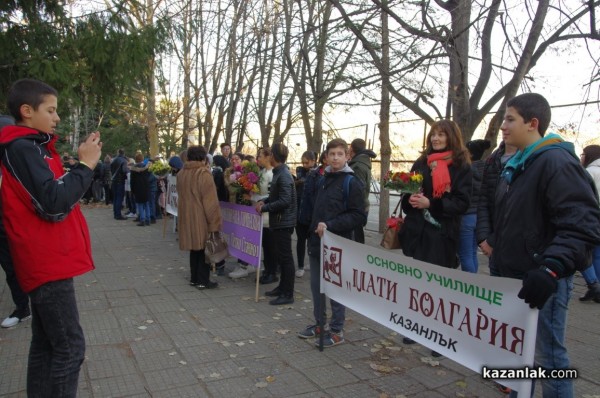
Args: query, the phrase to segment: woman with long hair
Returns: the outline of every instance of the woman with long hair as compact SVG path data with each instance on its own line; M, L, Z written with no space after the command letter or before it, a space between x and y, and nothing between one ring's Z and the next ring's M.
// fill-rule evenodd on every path
M454 121L442 120L433 124L427 137L425 149L413 165L411 171L419 173L423 176L422 191L408 195L402 195L402 209L406 215L400 237L404 254L419 260L449 268L457 268L459 264L457 255L461 217L469 208L472 185L472 173L470 165L470 155L463 142L460 129ZM410 338L404 338L403 343L408 344L415 343ZM434 357L440 355L433 352Z
M472 174L470 166L470 156L463 142L459 127L454 121L442 120L433 124L427 137L427 145L422 154L413 165L411 171L420 173L423 177L422 191L409 195L404 195L402 199L402 208L406 216L400 236L404 254L419 260L450 268L457 268L459 264L457 254L459 232L461 217L469 207L472 183Z

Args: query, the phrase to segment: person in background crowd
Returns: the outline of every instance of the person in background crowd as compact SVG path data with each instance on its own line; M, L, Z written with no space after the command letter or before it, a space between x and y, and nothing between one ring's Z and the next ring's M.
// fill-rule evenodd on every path
M484 153L491 145L490 141L478 139L467 142L466 146L469 151L471 158L471 165L473 178L471 199L469 208L463 216L461 221L459 249L458 253L460 262L461 269L466 272L477 273L478 269L476 229L477 217L477 211L479 203L479 198L481 194L481 186L485 162L481 159Z
M129 218L137 219L133 221L139 222L138 221L136 213L137 212L135 199L131 190L131 173L130 169L134 166L135 160L131 158L128 161L128 171L125 182L125 202L128 209L128 214L124 217Z
M78 163L78 158L77 158L74 156L69 156L67 161L68 163L68 169L70 170L76 167Z
M304 187L306 179L311 171L315 168L316 160L316 154L312 151L305 151L302 155L301 159L302 165L296 168L296 178L295 182L297 197L297 212L299 218L300 215L300 210L302 203ZM309 233L309 224L302 224L298 218L296 226L296 231L297 239L296 250L298 263L295 275L300 279L304 274L304 265L306 249L306 244Z
M245 160L245 156L241 153L237 152L231 156L231 165L225 172L224 180L229 192L229 201L232 203L241 203L242 193L237 191L237 189L232 185L231 176L234 171L234 168L241 166L242 161ZM233 279L243 278L248 276L249 271L248 270L247 263L243 261L238 259L237 265L235 269L229 273L229 277Z
M111 189L113 196L113 215L115 220L123 220L127 219L122 214L122 208L125 195L125 183L129 172L128 161L125 155L124 149L118 149L118 155L112 160L110 169L111 171L111 178L112 184Z
M582 167L571 143L566 142L557 134L545 134L551 120L551 108L544 97L535 93L525 93L508 100L501 129L506 143L517 147L518 151L507 163L503 170L496 190L494 228L496 236L492 253L493 261L501 276L522 280L522 287L518 294L530 307L539 309L534 364L548 371L570 368L565 341L568 302L573 288L572 273L588 266L589 253L600 244L600 210L593 180ZM542 379L542 396L547 397L573 397L573 381L569 379ZM516 392L512 391L510 396L517 396Z
M460 129L454 121L442 120L433 123L427 137L427 145L422 154L412 166L411 171L420 173L423 177L422 192L402 195L402 210L406 215L400 237L404 254L419 260L445 267L458 268L458 241L461 217L469 208L472 185L472 173L470 165L470 155L463 143ZM415 344L412 339L405 337L402 341L406 344ZM432 351L432 356L441 356L436 351Z
M111 163L112 159L111 159L110 155L106 155L104 159L103 170L103 179L104 199L106 206L110 205L112 202L111 179Z
M101 202L103 199L103 189L104 167L103 162L98 162L95 169L94 168L94 173L92 185L92 196L93 202Z
M592 300L600 304L600 283L598 277L600 274L600 246L596 246L593 250L592 257L592 264L588 268L581 272L586 282L588 289L584 295L578 299L581 301L588 301ZM584 148L581 157L581 163L592 177L595 184L596 192L600 186L600 146L596 145L589 145Z
M158 178L154 173L150 172L148 173L149 195L149 216L151 224L155 224L157 219L157 208L158 182ZM153 159L149 159L147 164L150 168L153 165L154 161Z
M259 280L259 284L268 284L278 282L277 271L277 249L275 246L275 241L273 236L273 232L269 227L269 213L262 213L263 224L262 241L264 271ZM254 204L264 199L268 198L273 177L273 167L271 163L272 154L270 148L260 148L258 152L258 163L261 168L260 173L260 192L253 195L252 200Z
M349 154L350 160L348 163L349 167L354 171L354 175L362 182L364 189L363 193L365 205L364 209L368 216L370 203L369 200L369 196L371 184L371 175L372 163L371 159L375 158L376 154L371 150L366 148L366 142L362 139L355 139L351 142ZM365 243L364 227L366 224L367 220L365 220L365 224L356 228L354 232L355 241L361 243Z
M296 222L297 202L294 181L286 163L288 155L288 149L283 143L274 143L271 148L271 164L273 168L273 177L268 198L260 201L255 205L258 213L269 212L269 223L277 253L277 261L281 268L280 283L276 288L264 294L269 297L276 297L268 303L275 306L294 303L295 267L292 252L291 238Z
M27 295L21 288L17 279L12 258L9 247L8 239L2 218L2 203L0 200L0 263L6 275L6 283L9 288L13 302L16 308L8 317L4 319L0 325L3 328L9 328L17 325L31 318L31 313L29 303L29 299ZM3 126L15 125L14 118L7 115L0 115L0 137ZM1 173L0 175L0 184L1 182Z
M217 192L217 197L220 202L229 202L229 193L226 186L225 187L224 171L230 167L229 163L225 157L221 155L214 155L213 158L213 164L211 172L214 180ZM215 264L217 276L223 276L225 272L225 260L223 260L216 264Z
M65 152L62 157L62 160L63 168L65 171L65 172L69 170L70 166L69 165L69 157L68 153Z
M204 250L206 242L211 232L221 231L222 223L220 208L214 181L206 160L207 151L201 146L190 146L187 152L187 160L177 176L178 208L178 233L180 250L190 250L190 285L202 289L212 289L218 286L217 282L210 281L210 264L206 263Z
M220 143L221 154L224 158L225 157L230 163L232 159L232 152L231 145L228 143L222 143L221 145Z
M499 276L499 273L495 267L491 255L495 238L494 229L494 215L496 188L502 170L508 161L516 153L517 149L515 146L507 145L502 141L499 146L488 158L485 163L484 167L477 214L476 237L479 247L484 255L488 257L489 270L491 276Z
M148 171L149 163L144 164L144 157L141 152L135 155L135 163L131 168L131 190L136 206L138 218L138 226L150 226L150 211L149 196L150 192L149 179L150 172Z
M173 175L177 175L177 174L183 167L184 163L180 157L178 156L174 156L170 158L168 163L171 168L171 174Z
M483 254L488 257L488 263L489 271L491 276L500 276L499 272L495 267L491 256L492 252L491 244L493 244L494 236L493 228L494 216L494 203L496 192L496 187L503 167L516 152L517 148L511 145L506 145L503 140L497 149L489 156L485 162L482 174L482 181L480 191L478 209L477 208L476 240ZM511 392L511 389L501 384L497 384L500 391L507 394Z
M306 339L318 336L326 331L320 329L320 324L325 324L326 317L324 303L321 303L320 285L321 275L320 263L321 255L321 239L326 230L349 239L353 239L356 226L364 225L366 217L362 182L354 176L354 171L347 165L348 151L348 144L343 140L338 138L328 142L325 152L329 166L325 169L325 175L317 179L314 207L309 230L309 255L311 287L315 324L307 327L298 333L298 337ZM329 325L329 329L324 335L323 347L331 347L344 342L345 306L331 299L330 303L332 316ZM320 345L318 339L314 345ZM344 192L346 184L348 192ZM312 189L307 184L306 189Z
M212 172L214 179L217 191L217 195L220 201L227 202L229 201L229 193L226 186L225 181L225 171L231 166L225 157L221 155L215 155L213 158L213 163Z

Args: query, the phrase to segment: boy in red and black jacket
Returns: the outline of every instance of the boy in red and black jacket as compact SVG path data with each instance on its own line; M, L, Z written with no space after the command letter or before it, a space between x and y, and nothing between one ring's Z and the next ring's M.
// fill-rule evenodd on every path
M8 95L8 107L17 125L4 127L0 132L0 157L3 180L1 191L3 218L18 280L22 288L30 296L32 316L32 338L29 355L27 385L28 395L76 397L79 371L84 358L85 343L75 299L73 278L94 269L88 228L78 203L92 182L93 172L101 153L100 133L92 133L78 148L80 163L65 174L61 159L54 146L57 139L55 129L60 120L57 111L57 91L43 82L24 78L13 84Z

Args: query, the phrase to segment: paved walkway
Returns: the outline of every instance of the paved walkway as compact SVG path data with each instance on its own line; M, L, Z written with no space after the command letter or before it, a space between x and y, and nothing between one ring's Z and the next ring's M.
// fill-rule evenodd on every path
M402 337L356 313L348 311L345 333L347 343L320 352L310 342L296 338L296 332L313 321L308 272L302 279L296 279L296 302L291 306L275 307L268 305L264 296L254 303L254 283L251 277L233 281L226 277L215 277L221 285L216 290L200 291L188 285L188 253L179 251L174 234L167 228L166 238L162 236L162 223L143 228L130 221L114 221L109 207L100 206L83 209L91 229L96 270L75 279L80 312L87 343L86 359L81 372L79 391L81 397L406 397L501 397L493 383L481 380L479 375L447 359L434 360L428 356L430 351L422 346L403 346ZM600 397L600 304L579 303L575 298L571 305L568 343L573 366L581 372L575 384L577 397ZM0 397L25 397L27 352L30 338L30 322L11 329L0 329ZM13 310L8 289L3 279L0 283L0 317L9 314ZM582 278L577 276L575 297L585 290ZM369 231L367 238L373 246L380 239L378 234Z

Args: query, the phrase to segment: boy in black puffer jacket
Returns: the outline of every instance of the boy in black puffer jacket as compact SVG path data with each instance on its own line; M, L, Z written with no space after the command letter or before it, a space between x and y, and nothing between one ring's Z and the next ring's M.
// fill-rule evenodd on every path
M315 319L315 325L311 325L297 334L301 338L307 338L318 337L321 332L319 324L324 324L325 314L320 312L321 305L320 284L320 239L326 230L352 240L354 229L366 223L366 214L364 206L363 185L354 175L353 170L347 165L348 145L343 139L334 139L327 144L326 151L329 166L325 169L325 175L318 180L314 208L309 229L308 247L313 305L313 312ZM329 330L324 337L324 347L330 347L344 342L343 329L345 318L345 307L334 300L330 300L332 315L329 325Z

